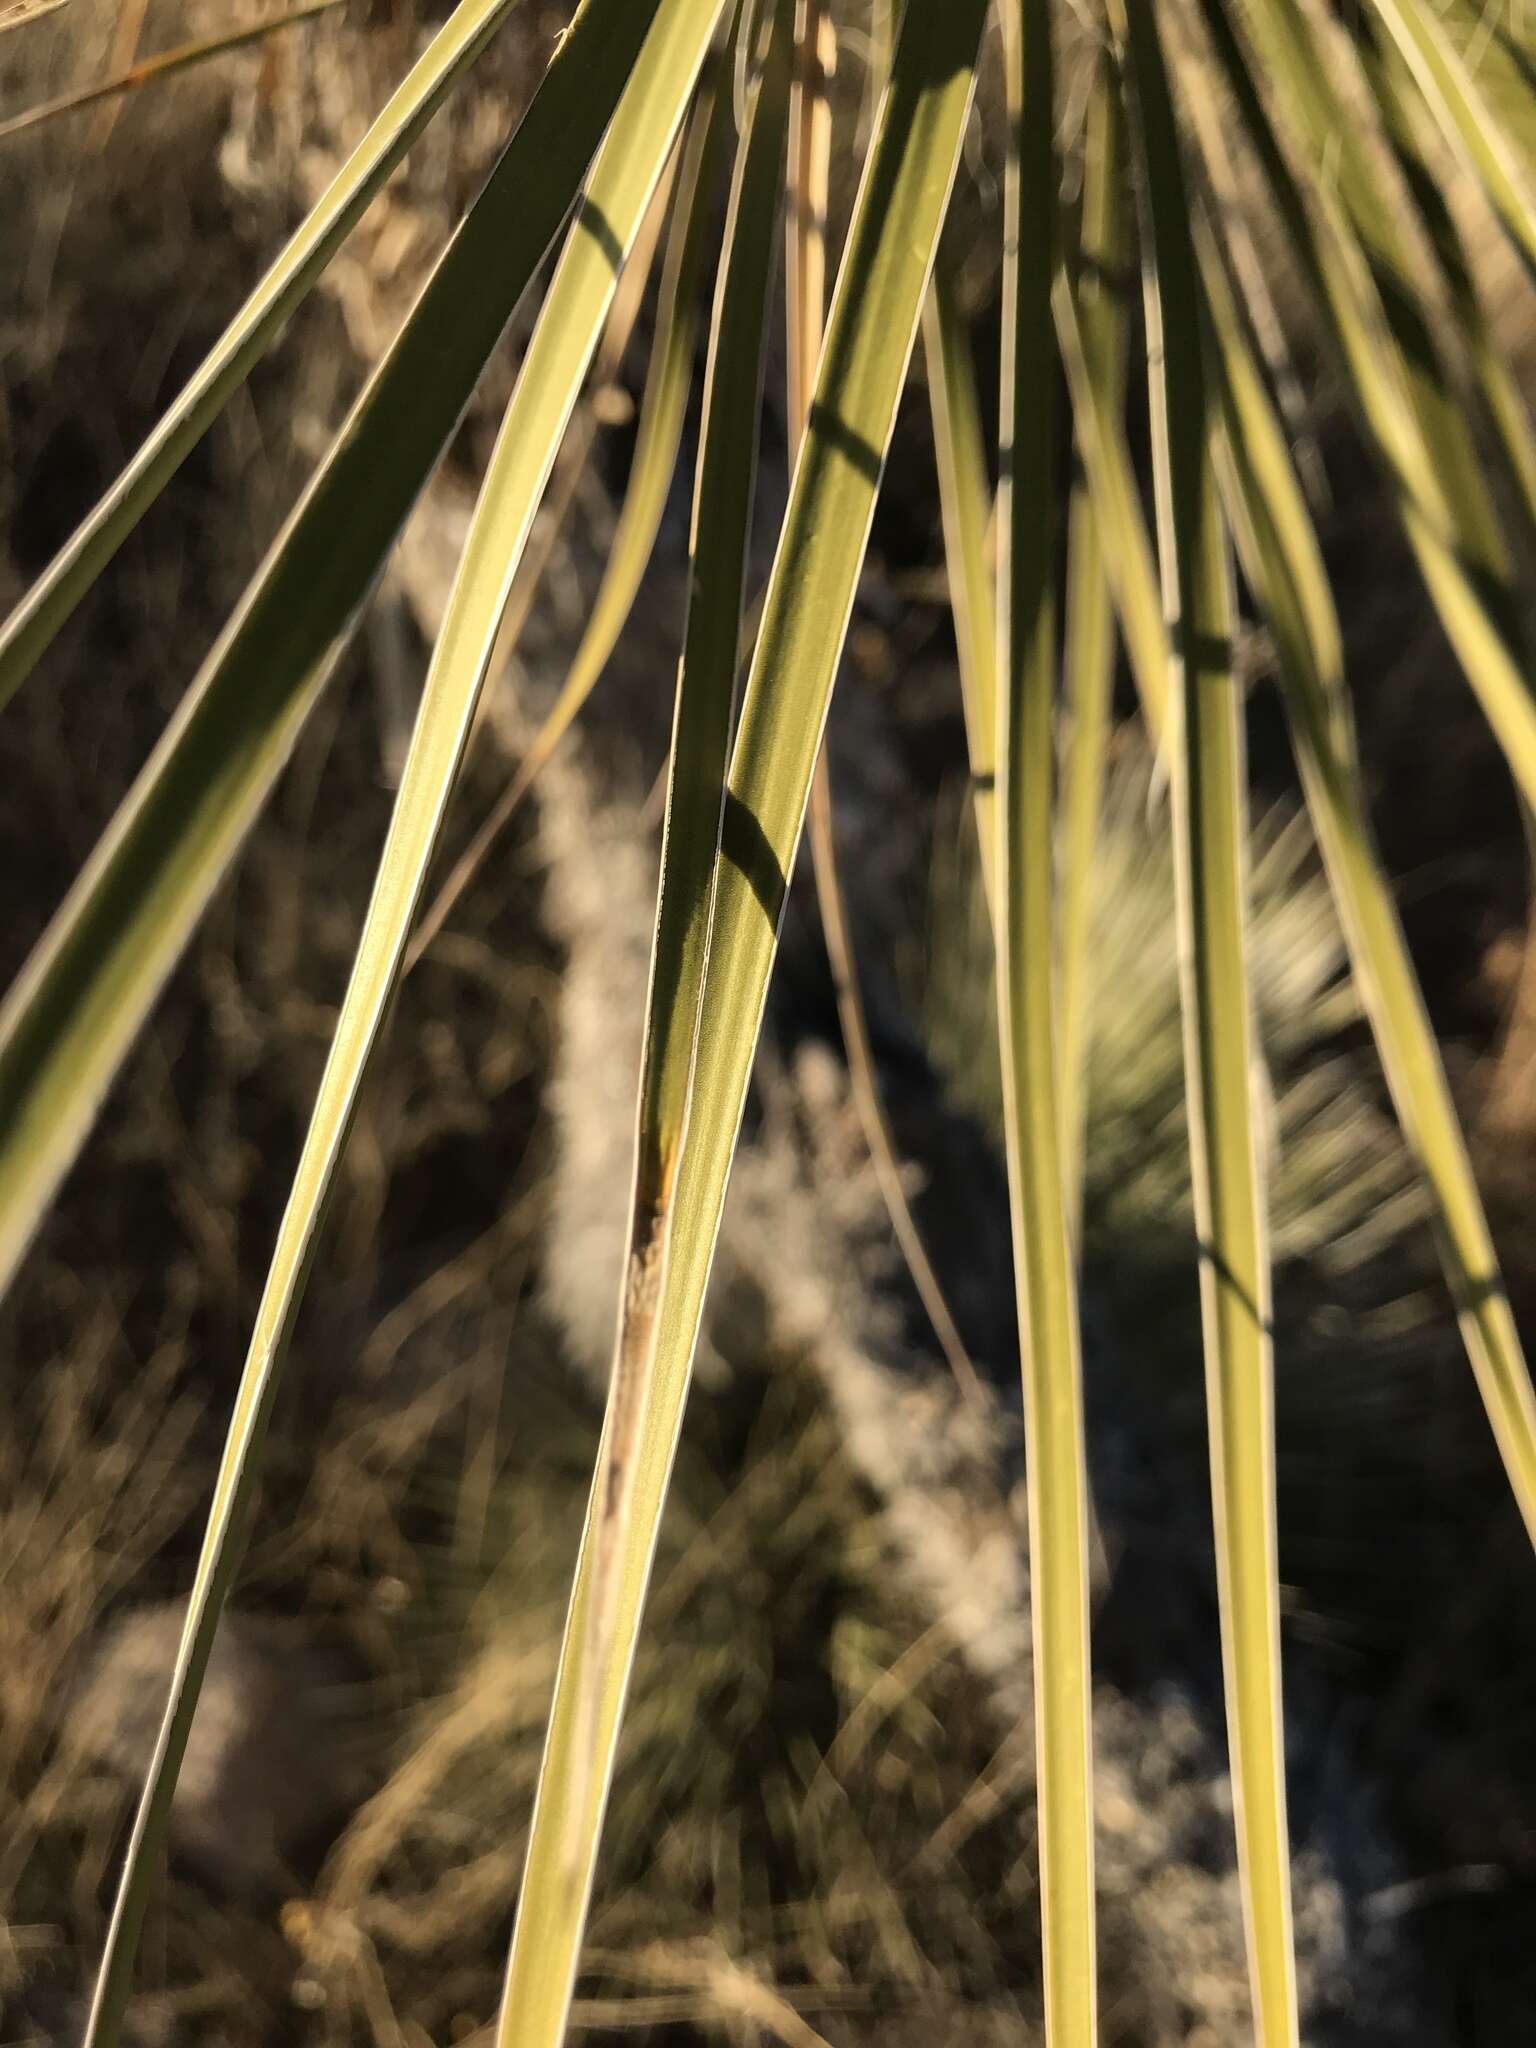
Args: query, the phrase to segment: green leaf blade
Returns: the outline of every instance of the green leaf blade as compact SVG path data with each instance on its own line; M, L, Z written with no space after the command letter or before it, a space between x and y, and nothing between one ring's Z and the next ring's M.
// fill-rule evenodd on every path
M1201 306L1177 130L1152 0L1129 0L1122 11L1136 95L1153 261L1144 265L1155 463L1167 609L1174 622L1176 736L1170 752L1184 1000L1191 1159L1197 1220L1228 1726L1256 2032L1261 2048L1296 2048L1298 2037L1280 1676L1269 1257L1252 1093L1255 1051L1246 969L1246 792L1240 700L1231 667L1232 600L1226 542L1208 452L1211 406L1200 339Z
M787 878L800 836L830 691L872 519L874 499L959 154L984 9L982 0L958 0L950 7L907 11L839 273L810 419L775 560L735 747L723 826L686 1121L677 1170L671 1238L651 1309L657 1340L642 1384L615 1392L577 1573L499 2036L504 2048L552 2048L561 2036L574 1966L570 1921L582 1918L587 1874L581 1853L567 1854L562 1787L612 1752L633 1650L771 967ZM598 1541L604 1497L600 1481L618 1433L628 1462L622 1527ZM606 1606L599 1671L590 1667L594 1605ZM616 1570L613 1588L600 1583L599 1565ZM619 1400L635 1405L615 1428Z
M1154 747L1162 747L1168 720L1170 653L1155 559L1138 493L1134 468L1120 420L1113 382L1091 358L1074 280L1063 270L1057 278L1053 299L1061 357L1071 395L1076 435L1102 538L1102 557L1115 601L1121 633Z
M565 680L516 771L417 926L407 958L407 972L423 956L517 812L601 678L631 612L656 544L681 444L699 324L699 288L713 193L727 131L729 105L715 92L697 103L683 144L659 290L657 325L641 398L633 458L607 562L580 641Z
M980 418L980 405L970 337L953 279L940 263L924 311L924 347L947 569L983 880L990 901L994 895L997 699L994 581L986 552L991 490Z
M1052 399L1056 361L1051 305L1058 205L1051 14L1048 0L1014 0L1004 11L1004 62L1010 126L1005 182L998 645L997 983L1004 1110L1022 1366L1028 1494L1046 2038L1053 2048L1092 2048L1097 2030L1087 1494L1075 1272L1064 1187L1056 1032L1054 896L1055 430Z
M681 1413L686 1374L667 1370L658 1312L666 1265L679 1154L687 1124L698 1013L707 964L736 677L768 322L789 121L793 0L777 0L763 69L746 99L712 319L693 516L689 605L676 701L656 924L640 1078L631 1236L608 1416L600 1448L545 1750L499 2023L503 2043L554 2044L564 2035L643 1594Z
M1054 61L1050 0L1011 0L1003 16L1005 81L1010 123L1005 185L998 608L998 766L995 916L999 1037L1021 1354L1027 1474L1045 2022L1050 2048L1093 2048L1097 2027L1087 1489L1075 1270L1064 1180L1056 1038L1054 822L1055 568L1055 344L1051 320L1059 185L1054 139Z
M1072 486L1068 520L1064 657L1064 705L1068 726L1063 771L1059 958L1061 1127L1067 1207L1075 1230L1080 1212L1086 1120L1085 1049L1092 870L1102 796L1104 762L1111 721L1116 641L1112 585L1106 558L1107 543L1091 483L1083 477ZM1111 438L1122 441L1128 336L1121 280L1128 253L1123 191L1125 142L1118 82L1107 62L1101 62L1092 90L1084 148L1084 186L1079 237L1077 299L1085 351L1084 374L1105 396Z

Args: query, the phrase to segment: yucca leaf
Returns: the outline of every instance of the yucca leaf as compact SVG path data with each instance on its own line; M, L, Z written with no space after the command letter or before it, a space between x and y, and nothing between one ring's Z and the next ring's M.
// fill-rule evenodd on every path
M585 0L517 130L139 777L0 1009L0 1286L3 1290L174 962L272 786L312 705L335 665L399 528L453 430L487 358L566 214L644 35L654 0Z
M958 0L906 12L849 231L806 434L775 559L737 736L715 871L715 903L696 1021L656 968L652 1022L658 1078L642 1115L653 1118L697 1025L681 1148L641 1138L636 1220L672 1192L672 1226L655 1264L626 1275L626 1306L636 1299L655 1339L619 1353L647 1364L614 1380L600 1464L577 1570L500 2026L501 2048L550 2048L564 2029L602 1804L640 1616L787 887L883 466L969 107L985 0ZM594 1655L593 1607L609 1617ZM716 688L723 687L727 647L716 646ZM701 490L696 518L711 517Z
M1536 1399L1435 1039L1395 904L1370 829L1345 682L1342 643L1323 560L1286 447L1209 230L1201 236L1202 267L1222 372L1224 486L1247 577L1271 627L1304 787L1359 986L1400 1121L1435 1202L1442 1259L1475 1375L1522 1515L1536 1541Z
M1053 779L1056 666L1056 357L1051 308L1058 202L1051 0L1004 0L1003 33L1008 139L1005 178L999 517L996 880L995 928L999 1037L1024 1397L1045 2023L1050 2048L1093 2048L1097 2025L1087 1497L1075 1272L1065 1195L1056 1044Z
M997 696L994 581L987 555L991 492L970 337L953 279L940 263L923 310L923 339L947 569L983 880L990 902L994 891Z
M156 82L214 57L226 54L312 18L341 4L341 0L311 0L311 4L232 31L184 43L141 59L111 77L32 106L0 122L0 142L48 120L89 107Z
M432 40L220 338L123 471L0 628L0 706L17 688L96 579L325 269L338 247L452 88L498 28L516 0L463 0Z
M699 1009L709 947L726 782L741 660L746 570L770 302L774 280L773 241L780 213L789 111L793 0L773 0L767 47L739 145L712 321L690 542L689 600L669 770L669 789L637 1121L637 1214L670 1200L686 1121Z
M219 1614L237 1568L281 1366L365 1073L377 1045L516 564L613 295L616 278L659 178L713 33L722 0L662 0L584 189L497 441L437 642L349 982L269 1269L223 1454L162 1725L133 1829L89 2022L86 2048L115 2041L127 2001L138 1931Z
M497 675L512 661L578 496L603 425L614 422L625 401L616 386L652 279L669 212L679 156L675 147L622 271L597 352L588 373L586 391L565 434L502 620L490 668ZM482 696L476 727L485 720L489 696Z
M406 960L407 972L425 952L515 814L602 675L632 609L660 530L681 442L699 329L701 280L707 244L714 225L715 188L729 131L731 107L728 81L725 89L701 98L690 120L678 169L672 219L663 260L655 335L642 394L632 463L603 576L565 681L518 768L418 923Z
M1077 443L1101 532L1102 558L1115 599L1121 633L1154 747L1162 747L1167 725L1170 655L1156 564L1143 513L1114 385L1090 359L1078 310L1076 284L1064 267L1058 274L1053 293L1058 342L1071 396Z
M1464 63L1433 8L1418 0L1371 0L1375 11L1397 46L1451 146L1484 187L1491 204L1536 279L1536 204L1522 163L1506 137L1501 122L1480 91L1473 73Z
M1363 156L1350 116L1290 0L1248 8L1248 18L1276 88L1282 88L1305 142L1334 172L1304 197L1287 164L1221 0L1201 0L1210 38L1238 102L1238 114L1318 308L1332 331L1359 411L1394 488L1399 514L1443 626L1528 803L1536 803L1536 705L1520 640L1508 553L1468 429L1461 398L1446 381L1391 213Z
M1295 2048L1298 2037L1280 1685L1269 1258L1252 1095L1255 1054L1246 967L1246 794L1239 693L1231 668L1232 611L1227 543L1208 454L1212 407L1201 346L1201 300L1189 222L1189 202L1152 0L1128 0L1128 51L1134 80L1148 216L1144 273L1159 528L1177 681L1176 736L1170 748L1186 1043L1188 1115L1197 1225L1228 1724L1257 2041L1261 2048Z
M1059 1045L1063 1185L1074 1230L1079 1216L1086 1106L1084 1091L1086 986L1093 858L1102 796L1103 766L1111 716L1116 643L1115 617L1100 519L1086 475L1073 480L1068 517L1064 651L1064 709L1066 717L1060 842ZM1123 118L1117 77L1104 59L1094 79L1086 121L1076 300L1089 380L1106 395L1116 438L1122 435L1127 345L1124 270L1129 246L1125 231Z
M676 701L656 924L642 1056L630 1238L613 1377L541 1773L498 2030L503 2047L558 2043L565 2031L643 1592L680 1417L687 1366L662 1380L657 1309L667 1268L679 1156L687 1126L699 1010L708 958L736 681L769 308L789 124L794 0L775 0L761 72L744 91L743 120L713 311L691 535L689 604ZM749 9L738 33L753 32Z

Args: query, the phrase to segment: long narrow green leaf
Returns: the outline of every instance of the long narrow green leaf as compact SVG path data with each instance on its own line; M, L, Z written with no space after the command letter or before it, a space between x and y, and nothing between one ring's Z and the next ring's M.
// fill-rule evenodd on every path
M700 321L700 285L708 240L714 225L714 191L728 137L731 108L728 89L701 98L690 123L677 176L672 222L663 259L656 330L641 399L633 459L602 580L566 679L519 767L420 920L407 955L407 972L428 948L513 817L601 677L631 611L655 547L681 444Z
M1093 863L1102 793L1104 759L1111 717L1116 640L1112 590L1105 558L1105 539L1091 486L1085 476L1073 480L1068 523L1064 657L1066 737L1060 838L1059 1043L1063 1185L1074 1230L1080 1211L1086 1107L1085 1084L1086 991ZM1082 208L1077 259L1077 305L1090 381L1107 395L1117 437L1122 436L1128 331L1122 277L1129 246L1125 230L1123 118L1117 77L1104 59L1093 84L1085 130Z
M231 52L310 19L341 4L341 0L314 0L291 11L235 30L189 42L147 56L116 75L27 108L0 122L0 142L50 119L83 109L158 81L207 60Z
M502 620L491 666L497 673L513 660L585 477L642 309L669 213L677 166L676 148L653 196L650 208L621 273L599 346L588 373L585 402L579 404L568 428L541 503L539 518L524 554ZM483 723L488 699L482 697L476 725Z
M1071 396L1077 442L1102 534L1102 557L1116 602L1122 636L1154 746L1161 747L1167 734L1170 655L1156 565L1141 505L1114 384L1090 358L1078 310L1076 285L1064 267L1057 276L1053 294L1058 340Z
M18 687L95 580L326 268L338 247L452 88L499 27L515 0L463 0L432 40L225 331L124 470L0 628L0 706Z
M1202 0L1206 23L1283 225L1344 362L1356 403L1395 490L1399 514L1439 617L1528 803L1536 805L1536 701L1520 640L1508 556L1458 394L1449 387L1411 281L1395 222L1364 159L1348 113L1288 0L1247 9L1273 81L1282 85L1309 146L1337 170L1337 181L1319 181L1305 200L1285 159L1221 0Z
M579 1848L596 1834L601 1811L570 1812L573 1785L585 1803L605 1785L637 1631L783 907L882 469L969 109L985 0L907 9L848 235L811 410L768 591L738 732L715 872L715 899L681 1152L642 1150L640 1172L664 1191L675 1183L673 1224L657 1276L648 1371L614 1384L601 1466L578 1564L500 2027L501 2048L552 2048L562 2032L592 1865ZM679 1007L670 967L656 999L669 1010L651 1117L677 1071L677 1037L692 1038L696 1020ZM609 1617L593 1669L591 1608L600 1599ZM623 1515L609 1525L606 1510L615 1498ZM602 1586L615 1559L617 1590ZM617 1453L622 1486L611 1492Z
M130 1990L133 1957L148 1891L219 1614L236 1571L259 1472L259 1456L284 1357L363 1079L378 1041L516 566L613 295L616 279L662 170L713 34L722 0L662 0L587 182L498 438L439 636L349 983L269 1270L222 1458L163 1721L131 1838L87 2031L86 2048L102 2048L117 2037Z
M1173 626L1180 732L1170 752L1184 995L1190 1141L1197 1224L1228 1721L1256 2030L1261 2048L1295 2048L1298 2037L1280 1685L1269 1258L1252 1100L1254 1049L1245 965L1246 795L1239 694L1231 668L1232 611L1227 547L1208 451L1212 408L1201 350L1201 301L1189 223L1189 203L1152 0L1128 0L1129 36L1154 262L1144 264L1158 510L1166 599Z
M1051 0L1004 0L1004 69L1009 125L1005 178L999 517L996 880L995 926L1001 1068L1022 1368L1027 1474L1045 2027L1049 2048L1093 2048L1097 2027L1087 1493L1075 1269L1065 1194L1055 1031L1054 726L1057 651L1054 589L1057 515L1052 293L1058 204Z
M941 262L936 271L923 314L924 347L947 568L983 879L990 903L994 895L997 696L994 581L986 553L991 494L970 336L952 279Z
M0 1010L0 1290L5 1287L176 958L273 784L311 707L335 665L399 528L453 430L485 362L568 211L654 12L654 0L585 0L525 116L164 735Z
M1536 1399L1435 1039L1393 897L1373 843L1345 685L1342 643L1323 560L1280 429L1209 230L1201 235L1202 268L1223 372L1222 478L1245 570L1274 634L1286 704L1308 801L1361 991L1400 1121L1437 1206L1441 1252L1470 1360L1521 1512L1536 1541Z
M1484 186L1490 202L1531 271L1536 277L1536 204L1525 173L1496 113L1488 104L1433 9L1416 0L1373 0L1374 9L1397 45L1452 147Z
M675 712L655 937L637 1116L636 1214L664 1207L672 1199L687 1118L717 883L717 868L742 645L748 547L774 269L773 242L780 214L789 116L793 0L775 0L769 41L738 152L712 324L691 534L689 603Z
M667 1262L678 1162L687 1124L699 1009L708 958L738 659L770 298L789 122L793 0L776 0L762 71L747 92L713 312L691 534L689 603L676 700L658 904L642 1058L630 1243L610 1397L541 1775L498 2032L504 2048L559 2042L566 2026L643 1590L671 1453L636 1515L636 1488L652 1470L642 1426L656 1380L657 1302ZM644 1547L638 1590L632 1586L633 1546Z

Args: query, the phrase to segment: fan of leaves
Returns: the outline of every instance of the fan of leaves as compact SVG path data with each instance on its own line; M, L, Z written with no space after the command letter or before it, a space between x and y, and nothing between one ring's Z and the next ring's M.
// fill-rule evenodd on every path
M1171 798L1187 1091L1233 1769L1258 2037L1271 2048L1297 2040L1280 1721L1266 1203L1245 928L1250 884L1233 557L1272 640L1312 821L1395 1105L1439 1225L1450 1295L1512 1486L1536 1531L1536 1403L1402 929L1367 826L1343 654L1307 486L1297 472L1297 383L1266 271L1282 250L1313 331L1347 390L1446 635L1528 802L1536 802L1536 705L1516 565L1536 541L1536 437L1463 240L1464 219L1503 234L1536 271L1531 64L1511 22L1471 24L1427 0L1370 0L1345 23L1315 0L1107 0L1077 93L1058 80L1053 0L909 0L892 34L869 38L879 89L866 146L831 129L825 80L835 38L821 0L582 0L492 170L148 763L0 1010L0 1279L12 1274L152 1001L274 783L493 347L557 252L453 581L336 1032L254 1323L172 1689L125 1866L89 2030L91 2048L116 2039L129 1991L138 1926L216 1622L231 1583L288 1340L364 1075L376 1055L512 586L618 293L662 203L661 317L629 497L593 628L557 720L596 683L656 534L676 460L708 253L718 250L704 369L689 603L678 683L638 1120L630 1254L619 1304L611 1394L581 1546L515 1925L498 2038L524 2048L564 2036L623 1703L781 916L883 468L921 331L996 955L1004 1122L1025 1362L1047 2028L1058 2045L1096 2034L1087 1572L1074 1246L1083 1110L1085 883L1099 809L1117 635L1137 681ZM0 702L44 657L52 639L509 12L511 0L461 0L186 389L0 632ZM980 69L1002 79L1006 137L999 446L989 449L962 314L947 275L934 275ZM805 425L737 704L766 329L784 221L790 312L791 421ZM860 151L856 194L822 331L828 166ZM1145 377L1155 524L1148 534L1128 442L1127 376ZM852 986L843 1017L877 1154L884 1140ZM833 958L846 962L830 833L817 833ZM943 1304L894 1185L895 1221L937 1324ZM1070 502L1057 492L1069 434L1081 459Z

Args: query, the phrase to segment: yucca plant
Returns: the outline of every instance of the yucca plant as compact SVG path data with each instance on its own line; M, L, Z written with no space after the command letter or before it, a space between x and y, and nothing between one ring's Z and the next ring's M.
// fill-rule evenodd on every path
M560 463L587 368L631 313L618 298L659 243L660 314L638 445L604 589L564 696L503 809L514 805L604 667L653 544L678 454L712 228L729 182L709 326L627 1250L605 1421L559 1664L497 2037L528 2048L564 2037L616 1744L780 924L884 467L921 331L993 941L1028 1463L1047 2034L1054 2044L1096 2038L1087 1488L1075 1285L1081 1231L1086 876L1094 858L1117 626L1158 749L1177 884L1188 1110L1236 1827L1257 2029L1267 2048L1298 2039L1280 1701L1264 1116L1246 958L1249 853L1241 685L1234 656L1238 564L1271 639L1306 796L1389 1088L1439 1226L1446 1281L1509 1480L1536 1534L1536 1402L1391 892L1371 842L1339 633L1302 470L1286 319L1298 311L1344 383L1442 624L1527 803L1536 802L1536 722L1518 568L1536 551L1536 434L1511 367L1498 353L1464 236L1499 233L1536 269L1536 136L1527 57L1515 19L1483 29L1427 0L1374 0L1357 19L1300 0L1115 0L1075 31L1072 92L1051 0L915 0L872 14L868 64L879 90L822 333L829 167L857 147L830 127L824 82L835 35L820 0L581 0L549 70L146 767L0 1010L0 1279L10 1277L142 1022L333 671L497 339L555 251L426 677L351 977L252 1332L169 1700L130 1842L89 2025L89 2043L117 2037L153 1867L220 1610L236 1571L282 1365L361 1089L414 941L434 853L535 518ZM0 631L0 702L20 684L509 12L512 0L462 0L161 423ZM1003 105L1001 383L982 405L960 293L942 240L980 74ZM747 587L765 345L784 220L792 432L800 437L789 499L760 594ZM876 1153L888 1145L857 1020L825 787L815 835L851 1053ZM1148 533L1139 494L1128 377L1145 382L1156 524ZM893 1173L892 1210L941 1338L946 1313ZM1274 250L1297 280L1297 306L1269 304L1263 276ZM1434 170L1462 167L1457 209L1435 203Z

